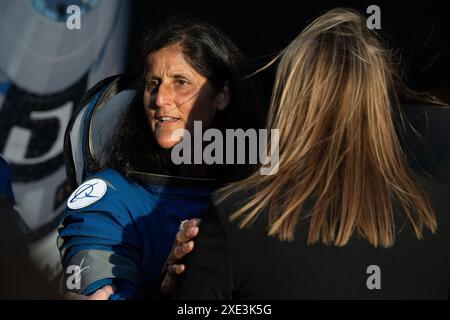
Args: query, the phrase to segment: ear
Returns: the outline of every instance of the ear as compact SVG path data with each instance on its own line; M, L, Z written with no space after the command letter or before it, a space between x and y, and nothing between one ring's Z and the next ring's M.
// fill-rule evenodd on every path
M214 99L214 105L216 109L220 111L225 109L228 105L230 101L230 92L228 84L226 82L222 90L218 93Z

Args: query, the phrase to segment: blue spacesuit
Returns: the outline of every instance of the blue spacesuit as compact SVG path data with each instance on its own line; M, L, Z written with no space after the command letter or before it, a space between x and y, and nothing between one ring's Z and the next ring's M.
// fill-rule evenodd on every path
M107 159L103 157L105 150L110 147L108 143L117 131L128 107L133 101L137 92L134 86L136 79L131 75L118 75L104 80L86 93L70 122L66 130L64 147L68 180L71 187L76 189L67 200L67 208L63 214L59 230L58 245L61 254L63 270L62 290L89 295L105 285L112 284L117 288L116 292L110 299L130 298L143 291L148 292L149 287L160 275L173 244L181 221L201 216L206 209L212 193L219 186L216 180L177 177L139 172L128 172L128 179L115 170L109 169L98 172L91 168L106 167Z
M8 202L12 205L14 204L14 198L11 183L11 170L8 164L5 159L3 159L0 155L0 196L5 197Z
M214 180L204 179L195 179L139 173L130 181L115 171L108 169L93 176L78 187L67 200L68 208L63 216L58 242L62 257L63 270L66 274L63 286L69 290L88 295L108 284L114 284L118 290L110 299L128 298L135 295L142 287L150 284L160 275L173 243L181 221L201 216L207 207L211 194L215 189Z

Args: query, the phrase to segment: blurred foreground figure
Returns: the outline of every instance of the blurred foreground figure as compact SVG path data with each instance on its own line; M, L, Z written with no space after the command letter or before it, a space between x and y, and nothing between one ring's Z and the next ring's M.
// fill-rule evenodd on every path
M18 215L30 240L30 254L41 270L50 270L49 277L56 278L61 271L59 254L56 245L56 229L65 206L65 200L71 191L67 184L64 165L63 144L64 132L72 114L86 90L103 78L123 71L127 50L129 1L111 0L19 0L15 1L0 1L0 153L11 163L12 181ZM66 22L68 18L67 9L69 5L76 5L80 10L80 29L68 29Z
M5 162L0 162L0 176L1 180L0 199L0 299L51 299L60 298L57 292L57 282L51 283L47 281L49 274L44 272L39 271L32 261L29 254L28 247L28 242L24 232L20 227L19 214L13 209L13 196L11 192L11 186L8 177L9 168Z

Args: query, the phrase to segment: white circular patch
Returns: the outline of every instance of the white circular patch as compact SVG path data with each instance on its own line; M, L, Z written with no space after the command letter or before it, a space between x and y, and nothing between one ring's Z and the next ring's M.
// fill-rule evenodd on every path
M88 206L94 203L102 198L106 192L107 188L106 184L103 180L99 179L92 179L85 182L76 189L71 195L67 201L67 204L70 209L80 209Z

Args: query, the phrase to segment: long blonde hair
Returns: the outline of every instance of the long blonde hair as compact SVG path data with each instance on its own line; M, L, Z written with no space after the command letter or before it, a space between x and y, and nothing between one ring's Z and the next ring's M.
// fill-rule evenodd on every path
M402 84L396 77L390 52L383 47L376 34L367 28L364 16L350 9L333 9L315 20L276 58L269 65L279 60L267 123L267 129L279 129L279 171L275 175L261 176L258 170L248 178L225 188L220 201L234 193L251 188L256 191L243 207L231 215L230 220L240 219L240 227L249 226L265 208L269 211L268 235L277 236L282 240L293 240L297 223L309 219L308 244L319 242L340 246L346 245L355 231L375 246L389 247L394 244L396 231L393 213L393 204L395 199L418 238L422 238L424 225L434 233L437 226L435 215L424 191L416 180L413 172L409 167L396 133L393 115L400 114L397 91ZM313 199L313 206L307 205Z

